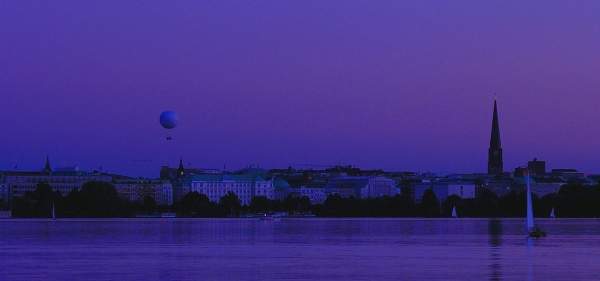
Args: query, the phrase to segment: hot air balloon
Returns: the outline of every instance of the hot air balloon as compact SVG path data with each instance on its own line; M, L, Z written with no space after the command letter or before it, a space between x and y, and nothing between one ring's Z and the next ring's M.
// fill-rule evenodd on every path
M162 127L166 129L172 129L176 127L179 119L177 114L173 111L165 111L161 113L159 120ZM168 135L167 140L171 140L171 139L170 135L169 137Z
M165 111L161 113L160 118L160 122L161 126L167 129L171 129L177 126L178 120L179 119L177 114L173 111Z

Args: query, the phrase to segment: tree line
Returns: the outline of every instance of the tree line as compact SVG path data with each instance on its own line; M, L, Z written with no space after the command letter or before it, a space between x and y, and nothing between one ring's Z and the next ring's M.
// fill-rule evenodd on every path
M12 210L12 217L21 218L51 218L53 209L57 218L119 218L151 215L168 212L175 213L180 217L236 217L247 214L279 212L287 212L291 213L300 212L307 213L311 212L312 205L307 197L300 198L289 196L283 200L271 200L264 196L255 196L251 201L250 206L242 206L238 196L229 190L226 195L222 196L219 203L210 200L206 195L195 192L188 193L179 201L169 206L158 205L152 196L146 196L140 201L131 201L120 198L115 188L111 183L99 181L91 181L83 184L80 191L76 186L68 195L63 197L60 191L52 191L52 187L47 183L39 182L34 191L28 191L22 196L13 198L11 207L7 202L0 202L0 208L7 210Z
M420 212L420 216L427 217L447 217L451 216L452 210L455 206L458 217L496 217L513 218L526 216L527 195L525 191L519 193L513 191L504 196L497 196L488 189L482 189L477 198L469 199L462 199L456 195L448 196L440 205L437 201L437 198L433 192L428 190L424 193L422 201L418 208ZM562 186L557 194L553 193L540 197L532 193L532 202L534 217L549 217L553 208L556 217L571 218L594 218L600 216L600 185L596 185L584 186L580 184L567 184Z
M52 191L51 186L43 182L38 183L35 190L26 192L23 196L12 198L12 217L47 218L51 217L53 208L57 217L72 218L112 218L169 212L176 213L178 217L236 217L260 213L312 214L319 217L449 217L454 207L459 217L526 217L526 192L518 193L514 191L504 196L499 197L487 189L482 189L477 198L463 199L454 194L440 201L432 190L426 190L420 203L416 203L407 195L384 196L373 198L365 198L343 197L338 194L329 195L323 204L312 204L308 197L287 196L282 200L273 200L263 196L253 196L249 206L241 205L238 195L230 191L220 198L219 204L210 200L206 195L195 192L188 193L179 201L169 206L158 205L152 196L147 196L140 202L121 199L112 183L97 181L83 183L80 191L76 187L67 195L63 197L59 191ZM540 198L532 194L534 217L548 217L553 207L557 217L600 217L600 185L584 186L575 183L562 186L558 194L550 194ZM8 211L9 205L5 202L0 202L0 207Z

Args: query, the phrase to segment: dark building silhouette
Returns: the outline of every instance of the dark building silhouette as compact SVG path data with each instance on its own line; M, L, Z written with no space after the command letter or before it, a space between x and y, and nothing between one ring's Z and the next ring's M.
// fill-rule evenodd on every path
M177 172L177 176L176 176L179 180L179 178L183 178L185 174L185 170L182 162L182 157L180 157L180 161Z
M48 173L52 172L52 170L49 162L49 158L47 155L47 157L44 169L41 171Z
M177 168L172 168L168 166L161 166L160 173L160 179L173 181L171 182L176 182L180 179L185 178L193 174L221 174L220 170L212 168L201 169L193 168L185 168L183 164L182 157L180 157L180 161Z
M541 175L545 174L546 170L546 165L545 161L538 161L537 158L534 158L533 161L528 161L528 165L527 166L528 170L536 175Z
M528 168L524 167L519 167L515 168L513 176L516 178L519 177L525 177L529 175L531 171Z
M176 181L181 178L183 178L189 175L190 174L201 174L202 172L201 170L195 169L185 169L183 165L182 158L183 157L180 157L180 161L178 167L176 168L171 168L167 166L161 166L160 175L160 179L167 180Z
M494 101L494 106L492 126L491 136L490 143L490 147L488 153L488 174L499 174L503 173L502 149L501 146L499 125L497 108L496 97Z

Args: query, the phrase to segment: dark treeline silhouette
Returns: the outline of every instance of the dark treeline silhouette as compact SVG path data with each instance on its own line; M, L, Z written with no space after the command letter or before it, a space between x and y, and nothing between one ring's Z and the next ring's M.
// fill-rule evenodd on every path
M323 205L314 212L318 216L341 217L407 217L418 216L416 206L412 200L405 196L396 195L395 197L386 196L374 198L358 199L353 197L345 198L336 193L327 197Z
M22 196L13 198L12 217L27 217L48 218L52 216L52 209L54 206L56 217L63 217L104 218L124 217L128 213L127 206L119 197L113 185L107 182L95 181L83 183L80 191L75 188L65 197L58 191L52 192L51 186L46 183L41 182L37 184L36 189L32 192L27 192Z
M210 200L206 195L195 192L188 193L179 201L169 206L158 205L155 199L151 196L146 196L140 201L134 201L124 200L119 197L114 186L110 183L98 181L91 181L83 184L79 192L75 187L68 195L63 197L59 191L52 192L51 186L43 182L38 183L34 192L26 192L23 196L14 198L12 202L12 217L45 218L51 218L53 206L57 218L111 218L155 215L166 212L176 213L178 217L236 217L247 214L280 212L295 213L310 213L313 207L308 197L297 197L289 196L283 200L271 200L264 196L256 196L251 201L250 206L242 206L238 196L230 191L220 198L220 204ZM4 209L10 209L9 204L0 201Z
M456 194L443 199L441 204L434 192L428 189L424 194L419 205L406 195L401 195L359 199L352 197L346 198L336 194L329 195L323 204L311 204L309 197L288 196L282 200L272 200L264 196L255 196L251 201L249 206L241 205L238 196L230 191L220 198L220 203L210 201L206 195L195 192L188 193L179 201L169 206L158 205L153 196L147 196L142 200L133 202L120 199L114 186L106 182L94 181L84 183L80 191L75 188L65 197L59 191L52 192L51 186L40 181L33 192L26 192L23 196L14 198L12 202L12 217L51 218L53 206L57 217L70 218L104 218L129 217L167 212L176 213L178 217L236 217L260 213L284 213L292 215L313 214L320 217L450 217L455 206L459 217L526 217L526 193L522 192L518 194L514 191L500 198L487 189L482 189L477 199L462 199ZM600 185L584 186L577 184L568 184L563 186L558 194L550 194L540 198L532 194L534 217L548 217L553 207L557 217L600 217ZM8 208L7 202L1 202L3 208Z

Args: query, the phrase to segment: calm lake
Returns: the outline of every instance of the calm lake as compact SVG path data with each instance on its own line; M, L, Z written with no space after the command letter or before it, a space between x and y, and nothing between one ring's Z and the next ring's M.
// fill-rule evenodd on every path
M148 219L76 219L40 220L10 219L0 220L0 279L5 280L587 280L600 280L600 219L537 219L536 223L548 232L548 237L537 239L526 238L523 219L338 219L330 218L284 219L280 221L261 221L257 219Z

